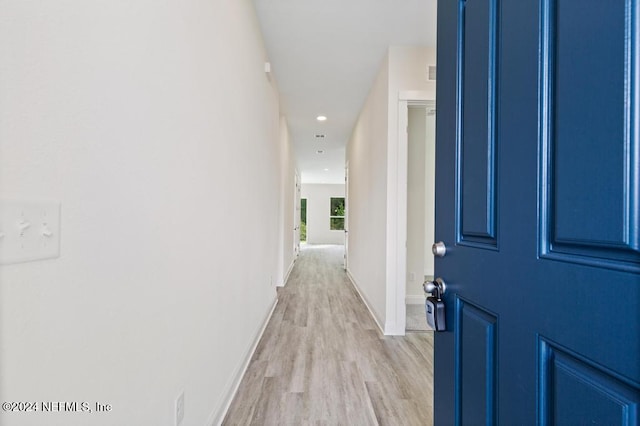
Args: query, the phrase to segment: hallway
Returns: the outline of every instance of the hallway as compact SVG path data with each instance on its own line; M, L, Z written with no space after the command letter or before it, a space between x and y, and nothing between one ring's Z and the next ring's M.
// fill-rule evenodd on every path
M260 342L223 423L229 425L321 424L326 425L432 425L432 383L433 333L416 333L401 337L383 337L342 268L343 246L306 246L302 250L286 286L279 289L277 306Z

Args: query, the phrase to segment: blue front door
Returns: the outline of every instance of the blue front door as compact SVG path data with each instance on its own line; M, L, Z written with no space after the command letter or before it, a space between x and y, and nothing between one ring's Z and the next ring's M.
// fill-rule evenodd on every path
M447 255L436 259L435 272L447 282L446 302L448 331L435 334L435 424L568 425L637 425L640 421L640 193L638 3L630 0L442 0L438 1L438 61L436 169L436 239L446 243Z

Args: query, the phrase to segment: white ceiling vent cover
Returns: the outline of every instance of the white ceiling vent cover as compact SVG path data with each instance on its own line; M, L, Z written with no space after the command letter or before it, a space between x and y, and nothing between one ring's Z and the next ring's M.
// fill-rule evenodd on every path
M436 65L429 65L427 68L427 76L429 81L435 81L436 79L436 69L437 71Z

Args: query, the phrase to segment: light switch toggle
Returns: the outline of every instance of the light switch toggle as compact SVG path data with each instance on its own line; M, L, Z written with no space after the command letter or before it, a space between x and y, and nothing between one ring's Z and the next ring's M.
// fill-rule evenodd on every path
M50 238L53 236L53 232L51 230L48 226L47 223L43 223L41 230L42 235L45 237Z
M20 230L20 235L23 236L25 232L31 225L31 223L26 221L23 218L18 225L18 226Z

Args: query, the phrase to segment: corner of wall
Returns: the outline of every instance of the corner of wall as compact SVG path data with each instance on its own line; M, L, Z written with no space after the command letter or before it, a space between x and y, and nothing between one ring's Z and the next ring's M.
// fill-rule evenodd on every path
M367 308L372 318L378 327L378 328L382 334L386 334L386 328L387 330L386 323L378 315L372 307L365 294L361 290L351 272L347 267L346 274L354 288ZM385 328L380 324L385 323Z
M406 206L407 176L399 171L399 164L407 161L407 147L398 143L400 127L399 94L403 91L413 91L435 95L435 84L426 78L427 66L435 63L435 49L430 47L417 47L391 46L389 50L389 69L388 80L389 84L388 111L386 201L387 214L386 221L386 293L386 315L385 332L394 335L404 335L406 303Z

